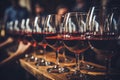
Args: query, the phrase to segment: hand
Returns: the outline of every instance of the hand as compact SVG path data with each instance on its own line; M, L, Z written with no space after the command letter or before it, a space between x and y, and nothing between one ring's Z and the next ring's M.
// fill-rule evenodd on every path
M23 54L24 54L25 51L30 47L31 43L24 44L22 41L20 41L17 51L12 55L0 62L0 66L2 66L12 61L17 59Z
M6 43L10 43L14 41L15 40L11 37L9 37L6 41Z
M13 38L9 37L7 40L1 43L0 44L0 48L8 44L13 42L15 40Z
M21 40L18 47L18 48L16 52L16 54L21 53L19 54L23 53L30 47L31 43L24 44Z

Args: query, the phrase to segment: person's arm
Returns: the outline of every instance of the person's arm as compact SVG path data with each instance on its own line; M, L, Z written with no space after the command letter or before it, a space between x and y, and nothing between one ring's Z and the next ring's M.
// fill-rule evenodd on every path
M10 43L12 43L14 41L13 38L9 37L7 40L1 43L0 44L0 48L1 48L9 44Z
M2 66L12 61L17 59L23 54L24 54L25 51L29 48L31 44L30 43L26 44L25 44L22 42L20 42L18 48L16 52L12 55L0 62L0 66Z

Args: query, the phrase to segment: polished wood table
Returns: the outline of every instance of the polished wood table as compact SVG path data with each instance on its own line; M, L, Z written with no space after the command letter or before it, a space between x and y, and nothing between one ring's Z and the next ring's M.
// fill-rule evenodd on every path
M34 76L39 80L69 80L65 77L67 76L65 75L69 73L60 73L62 74L56 73L51 73L47 72L47 69L53 66L41 66L37 67L35 66L35 62L29 62L31 61L28 62L24 59L20 59L20 63L23 68ZM105 75L105 72L97 72L93 71L93 72L86 70L81 70L82 73L87 74L94 76L99 75ZM46 60L47 58L47 60L55 63L56 62L55 59L56 61L55 57L55 53L54 52L51 52L47 53ZM61 66L65 66L69 68L71 70L69 71L74 71L74 69L70 67L73 66L75 64L75 60L73 57L73 62L71 63L61 63ZM84 63L89 64L101 69L104 69L105 71L105 67L100 65L95 64L90 62L86 62ZM39 58L40 58L43 56L41 55L33 55Z

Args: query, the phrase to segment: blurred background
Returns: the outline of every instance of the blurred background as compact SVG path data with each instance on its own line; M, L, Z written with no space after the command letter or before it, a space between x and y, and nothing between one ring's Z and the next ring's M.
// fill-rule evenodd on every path
M46 12L47 13L52 14L50 13L55 13L56 12L56 8L57 6L62 4L66 5L69 9L73 9L71 8L74 7L76 0L20 0L20 2L19 2L21 6L26 7L29 12L30 16L34 15L35 14L34 10L35 12L34 8L35 10L35 4L38 3L44 7ZM0 21L4 20L3 19L4 14L6 9L10 6L11 6L11 0L0 0ZM101 0L86 0L86 1L88 4L88 6L95 5L98 9L100 5L99 5ZM120 1L118 0L109 0L109 5L108 6L112 7L110 8L116 7L120 7Z
M64 8L63 13L68 12L74 11L77 12L88 12L89 9L93 6L97 7L96 8L96 12L97 11L101 8L101 2L102 0L5 0L0 0L0 33L2 33L3 25L5 28L5 24L3 24L10 21L14 21L16 19L20 20L26 18L30 17L29 18L37 16L51 14L55 14L59 12L59 13L61 12L57 10L59 10L63 8ZM13 62L13 66L12 69L8 66L4 67L2 71L3 71L3 73L0 71L2 74L4 78L3 79L1 78L0 79L4 80L8 80L10 79L5 79L6 77L6 75L11 77L12 73L11 75L11 72L15 73L13 75L13 79L11 78L10 80L17 80L19 79L26 80L26 77L28 77L28 75L26 75L26 71L25 71L18 65L16 66ZM108 0L108 4L107 5L107 13L115 12L115 13L119 15L120 13L120 0ZM0 49L0 53L7 53L6 51L6 47ZM0 37L0 40L1 42L4 41L4 40L5 39ZM17 79L14 79L16 73L17 76L17 74L18 74ZM32 76L34 78L27 79L30 80L37 80ZM82 7L81 9L78 9L78 5L79 7L83 6ZM0 59L2 59L1 56L2 55L4 54L0 54ZM120 46L120 41L118 41L118 42ZM85 8L84 5L84 1L85 1ZM119 60L118 62L119 62L120 62L120 57ZM8 70L5 68L8 67ZM19 1L18 4L17 3L17 1ZM104 1L107 1L107 0L103 0ZM120 64L118 63L119 64L119 68L120 66ZM1 74L0 73L0 78L1 76ZM18 7L16 7L17 4ZM2 34L0 34L0 35L4 35ZM9 45L10 47L12 46L10 45ZM119 47L116 48L119 49ZM114 60L113 64L115 62ZM10 8L13 7L15 8ZM18 13L21 12L20 14ZM7 71L10 70L9 72ZM18 5L19 3L19 7ZM105 45L104 43L103 45ZM117 57L119 57L118 55ZM19 72L17 73L15 72ZM19 78L20 77L22 78Z

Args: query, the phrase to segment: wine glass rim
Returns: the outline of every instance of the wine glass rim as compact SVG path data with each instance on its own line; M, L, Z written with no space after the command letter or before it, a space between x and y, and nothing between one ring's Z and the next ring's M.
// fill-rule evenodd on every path
M76 14L86 15L88 13L86 12L69 12L65 14L71 14L78 13Z
M58 15L56 14L49 14L47 15L46 16L54 15Z

